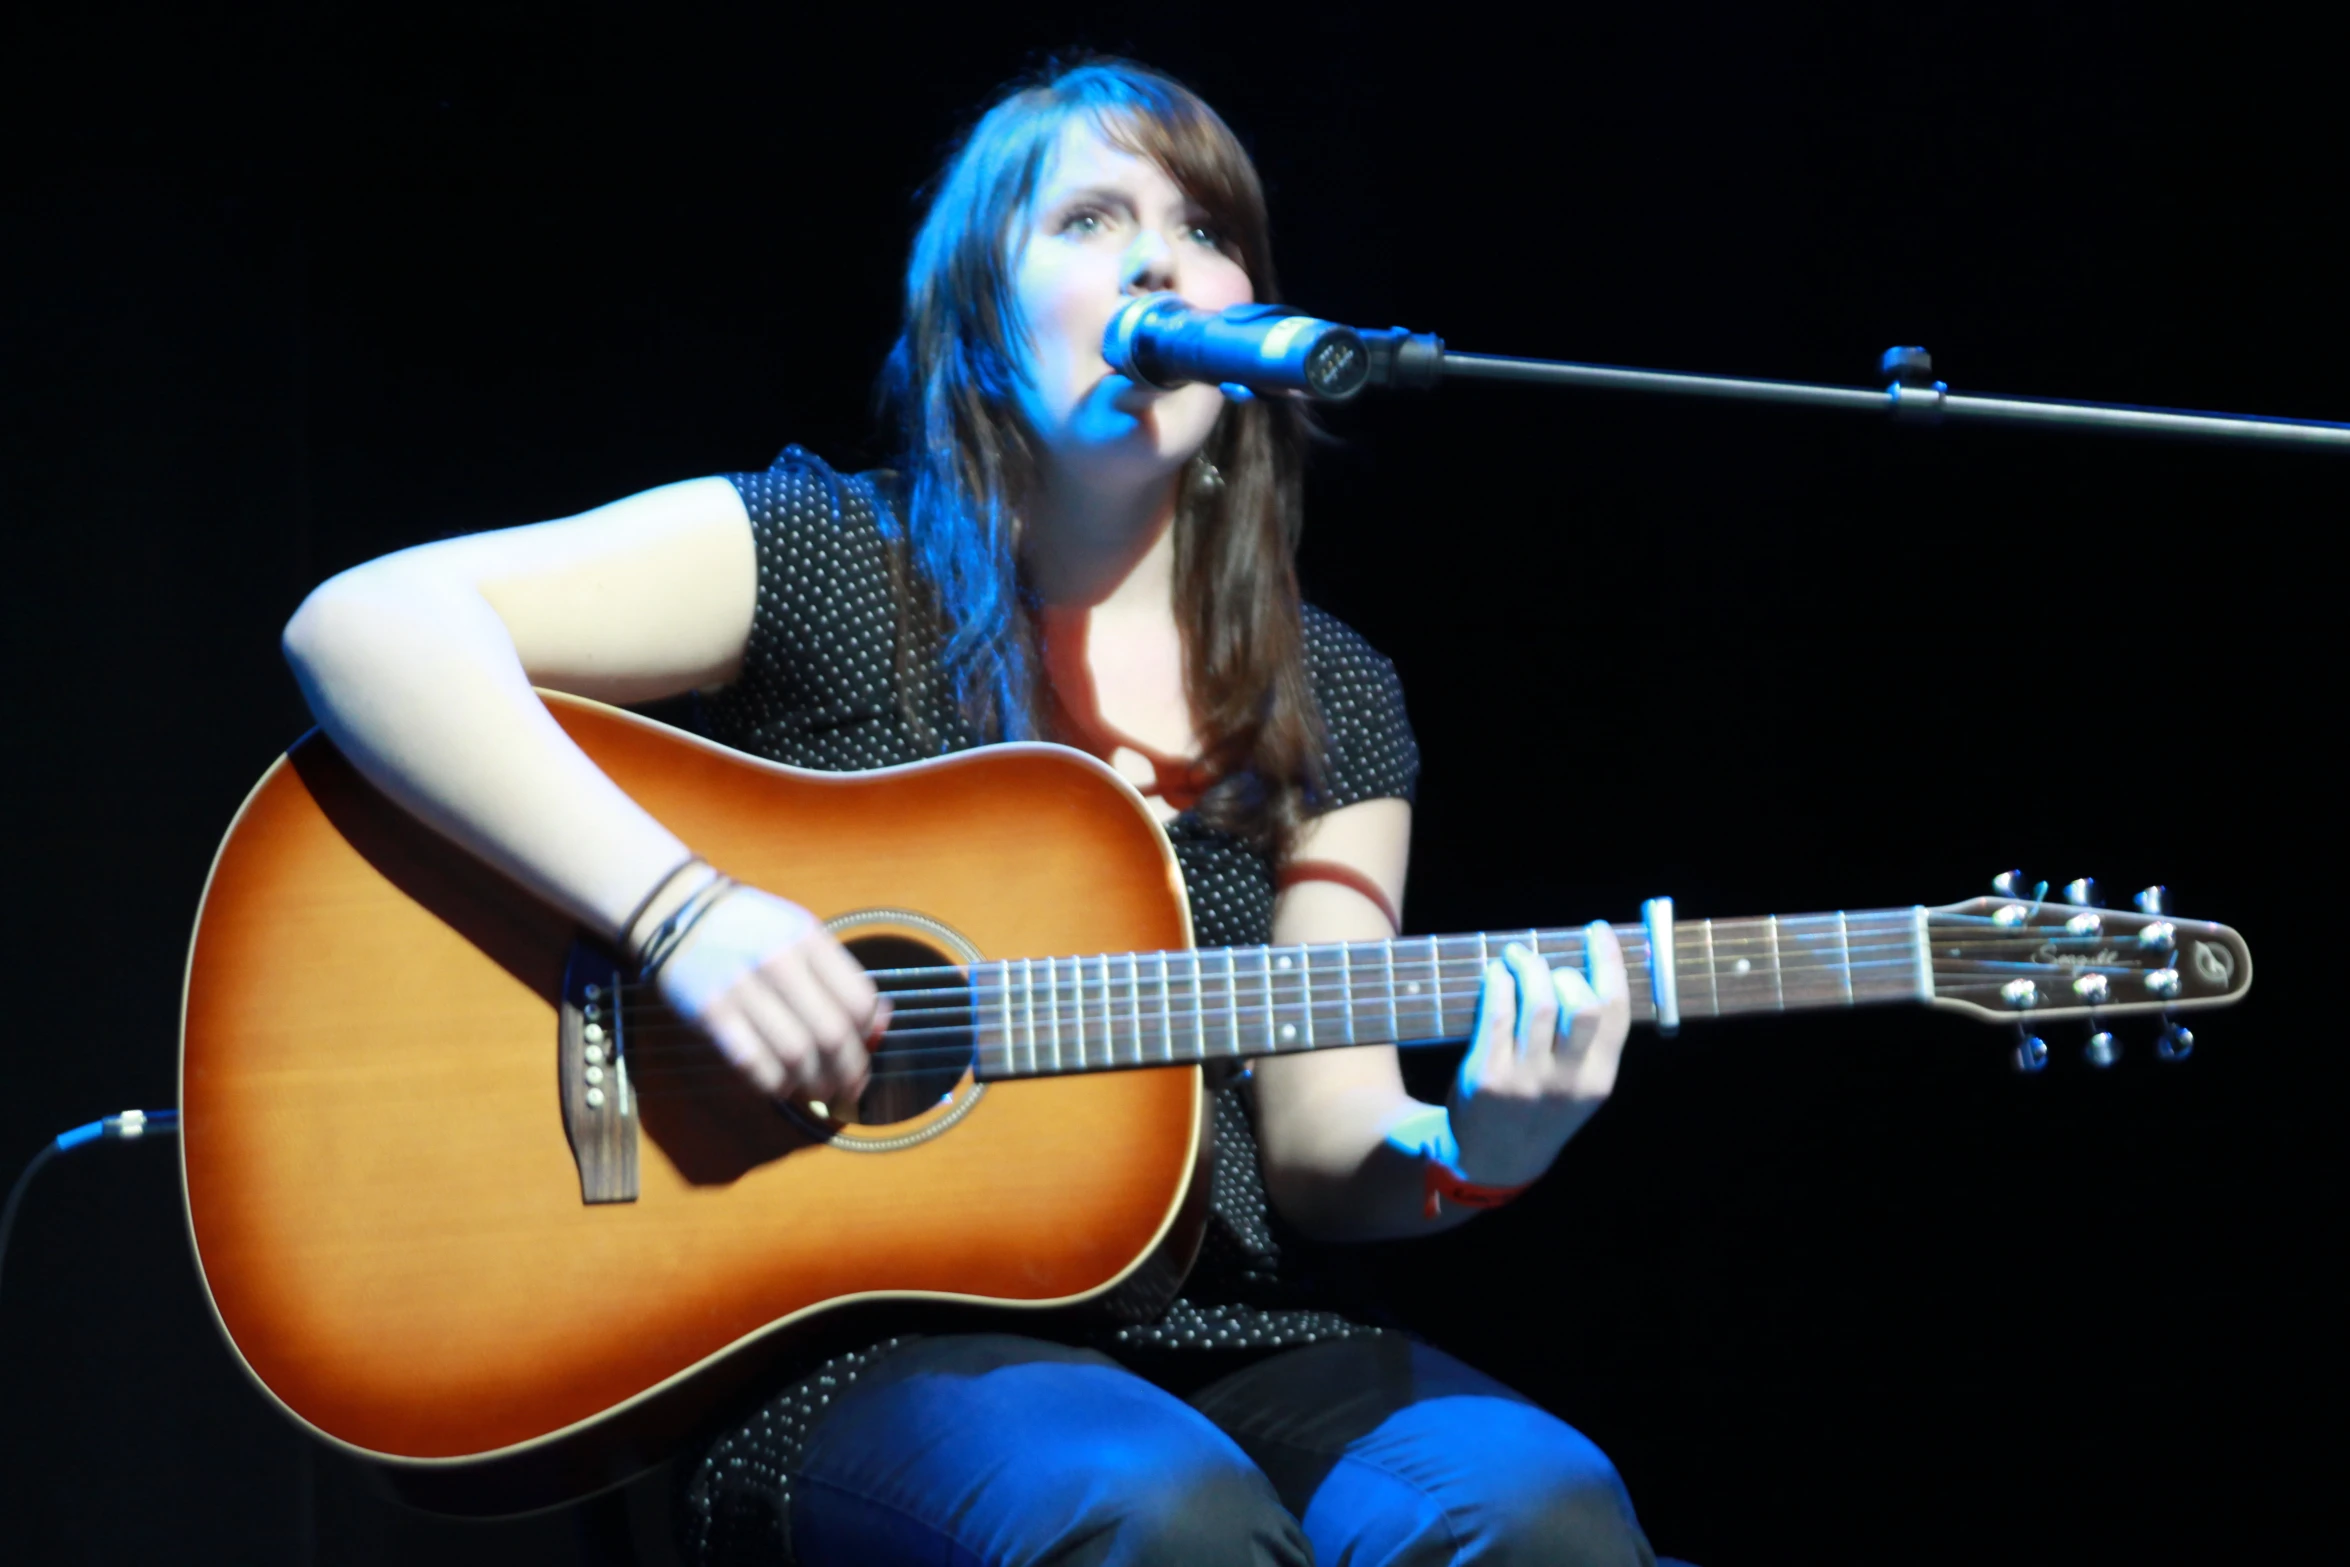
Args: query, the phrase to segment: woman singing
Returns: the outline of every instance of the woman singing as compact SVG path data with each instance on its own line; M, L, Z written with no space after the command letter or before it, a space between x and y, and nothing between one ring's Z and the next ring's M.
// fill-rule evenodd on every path
M785 885L733 886L593 767L532 695L533 683L623 704L697 691L713 737L769 759L815 769L875 768L1004 739L1056 739L1107 760L1147 796L1177 853L1201 945L1385 939L1402 905L1417 754L1392 668L1348 628L1300 602L1295 573L1304 429L1296 406L1192 385L1162 393L1111 372L1100 349L1107 320L1135 295L1168 289L1203 311L1276 296L1260 181L1231 130L1186 88L1130 63L1092 62L1015 91L987 111L944 171L912 251L890 381L903 441L894 470L844 476L794 447L766 471L678 482L569 519L429 544L355 568L317 589L286 628L285 650L325 732L390 797L645 964L666 1000L765 1094L838 1101L858 1092L884 1011L873 984ZM1307 1244L1428 1234L1538 1177L1611 1089L1628 1019L1621 954L1598 925L1587 976L1514 948L1486 973L1476 1036L1443 1106L1410 1097L1392 1047L1271 1058L1215 1094L1219 1161L1209 1239L1182 1296L1157 1321L1072 1343L1002 1334L905 1338L839 1358L688 1460L679 1489L682 1548L699 1563L1647 1563L1653 1559L1615 1472L1587 1439L1436 1348L1347 1316L1306 1272Z

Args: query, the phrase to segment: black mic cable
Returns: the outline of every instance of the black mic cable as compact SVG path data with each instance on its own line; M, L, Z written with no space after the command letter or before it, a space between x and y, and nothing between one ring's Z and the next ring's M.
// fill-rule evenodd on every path
M68 1130L44 1145L19 1175L0 1211L0 1269L4 1269L8 1243L21 1202L35 1175L53 1157L100 1139L134 1140L150 1134L165 1135L177 1132L180 1116L176 1109L146 1111L132 1109Z

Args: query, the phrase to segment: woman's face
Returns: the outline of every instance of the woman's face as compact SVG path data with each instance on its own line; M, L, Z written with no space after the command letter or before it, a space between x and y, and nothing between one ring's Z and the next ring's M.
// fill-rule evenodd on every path
M1118 309L1136 295L1170 289L1196 308L1213 311L1252 300L1251 283L1239 262L1224 252L1204 213L1157 164L1109 143L1088 120L1067 125L1015 240L1011 257L1016 295L1027 337L1021 407L1060 477L1123 487L1163 478L1201 449L1224 404L1215 386L1191 384L1166 393L1112 372L1101 351L1105 326Z

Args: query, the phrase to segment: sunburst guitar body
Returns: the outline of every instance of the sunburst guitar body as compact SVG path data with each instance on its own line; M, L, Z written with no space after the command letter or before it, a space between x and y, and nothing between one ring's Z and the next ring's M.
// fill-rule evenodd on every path
M946 1085L942 1102L877 1128L781 1114L736 1089L713 1055L642 1024L628 1064L638 1126L633 1200L589 1201L561 1099L564 986L580 947L572 924L412 822L314 734L269 771L246 802L213 868L193 942L185 1000L181 1090L187 1211L205 1283L230 1342L267 1395L325 1439L382 1464L420 1499L456 1509L509 1510L607 1484L650 1462L699 1415L804 1345L789 1332L816 1312L887 1301L1043 1310L1129 1292L1140 1301L1179 1278L1198 1230L1183 1212L1204 1135L1197 1067ZM594 704L555 700L559 720L623 789L737 878L787 890L862 946L927 949L936 959L1187 947L1189 915L1169 846L1128 787L1090 758L1052 746L1001 747L873 775L826 775L776 767Z

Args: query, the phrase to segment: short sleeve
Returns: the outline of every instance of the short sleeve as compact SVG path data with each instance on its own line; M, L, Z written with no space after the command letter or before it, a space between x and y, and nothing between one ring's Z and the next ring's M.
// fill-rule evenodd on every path
M1343 622L1308 604L1302 613L1307 671L1325 728L1324 793L1315 803L1317 813L1376 798L1413 799L1420 765L1418 746L1406 712L1401 683L1391 662Z
M884 767L918 759L932 748L918 743L898 701L895 651L899 627L877 507L883 503L869 475L844 476L795 446L764 472L725 475L741 496L752 530L757 562L757 595L742 672L731 685L709 694L703 711L713 737L747 751L803 766L839 770ZM934 690L917 692L935 731L968 744Z

